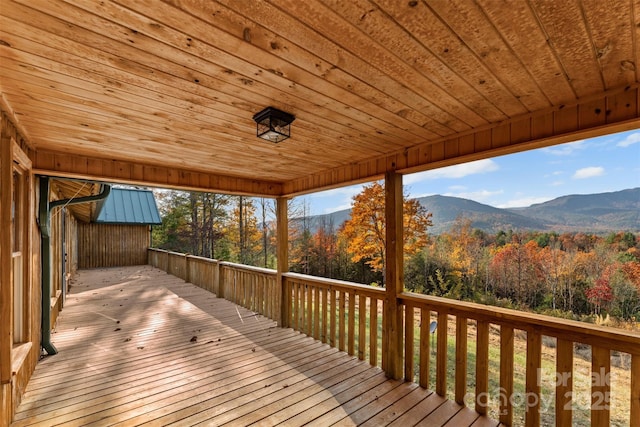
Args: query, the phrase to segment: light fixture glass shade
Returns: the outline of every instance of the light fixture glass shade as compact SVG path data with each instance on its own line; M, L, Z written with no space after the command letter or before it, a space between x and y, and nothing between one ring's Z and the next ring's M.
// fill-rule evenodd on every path
M268 107L253 116L254 121L257 123L257 136L271 142L278 143L290 137L290 124L296 118L292 115L272 107Z

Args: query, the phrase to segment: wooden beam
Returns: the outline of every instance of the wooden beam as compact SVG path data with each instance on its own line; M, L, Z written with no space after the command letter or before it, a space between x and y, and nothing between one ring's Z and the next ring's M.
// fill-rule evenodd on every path
M157 165L146 165L138 163L133 159L126 161L117 161L66 153L38 150L35 154L33 164L35 174L132 184L156 186L162 188L175 188L187 190L223 193L254 196L267 196L276 197L282 193L282 187L279 183L246 179L227 175L220 175L190 170L186 168L180 169Z
M8 384L11 380L11 353L13 337L12 304L13 304L12 247L13 226L11 217L12 203L13 161L13 143L7 132L6 122L3 116L0 127L0 229L4 231L0 235L0 365L0 384Z
M425 142L384 157L378 157L332 169L307 177L287 182L283 185L284 195L291 196L379 179L386 173L392 171L404 174L434 169L461 163L514 153L640 128L640 97L638 84L591 98L587 98L574 105L560 105L548 110L520 116L498 123L481 127L437 140Z
M286 284L286 280L283 274L287 272L289 268L288 257L288 199L279 197L276 201L277 229L276 233L277 241L277 282L280 286L280 326L285 328L290 326L291 296Z
M403 291L403 205L402 176L391 171L385 174L385 216L386 222L385 231L386 235L385 262L385 275L386 297L384 316L385 331L388 341L385 368L387 376L394 379L400 379L403 375L403 325L402 306L399 302L398 297Z

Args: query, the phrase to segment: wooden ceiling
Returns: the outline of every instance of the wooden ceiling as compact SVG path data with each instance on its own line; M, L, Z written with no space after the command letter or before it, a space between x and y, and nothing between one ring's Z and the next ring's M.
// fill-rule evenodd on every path
M292 195L376 178L390 170L405 173L639 127L640 0L266 0L70 0L2 0L0 30L1 105L33 148L34 168L44 173L154 185L273 196ZM270 105L296 115L290 139L275 145L256 138L253 114Z

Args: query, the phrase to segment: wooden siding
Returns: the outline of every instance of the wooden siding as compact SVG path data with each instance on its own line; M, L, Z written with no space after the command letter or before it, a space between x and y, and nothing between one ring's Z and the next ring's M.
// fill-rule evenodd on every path
M146 423L159 426L174 423L185 426L201 423L205 425L306 425L414 425L420 422L424 425L493 426L499 424L413 383L387 379L381 370L291 329L279 328L274 321L149 266L80 271L53 339L61 353L40 362L15 417L14 427L33 425L56 425L77 426L90 424L132 426Z
M78 223L77 229L78 255L78 268L82 269L138 265L147 264L147 252L150 242L150 231L148 225L130 225L110 224Z
M14 272L12 259L13 235L10 216L12 171L14 159L21 163L29 162L24 155L29 156L32 152L17 128L8 119L3 113L0 122L0 188L0 225L2 229L0 241L0 426L8 425L39 359L40 351L40 282L41 278L39 266L40 256L40 243L36 217L37 201L33 190L38 183L29 170L26 174L26 211L19 232L23 237L22 273ZM13 278L13 274L22 274L24 282L25 312L25 342L17 347L13 345ZM13 157L18 154L16 148L21 152L18 158Z

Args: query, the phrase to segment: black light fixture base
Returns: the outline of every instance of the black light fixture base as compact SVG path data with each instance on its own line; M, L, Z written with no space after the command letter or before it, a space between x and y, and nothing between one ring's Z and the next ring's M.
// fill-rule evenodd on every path
M290 124L296 119L293 115L272 107L268 107L253 116L253 120L257 123L257 131L256 135L261 138L271 142L278 143L290 137Z

